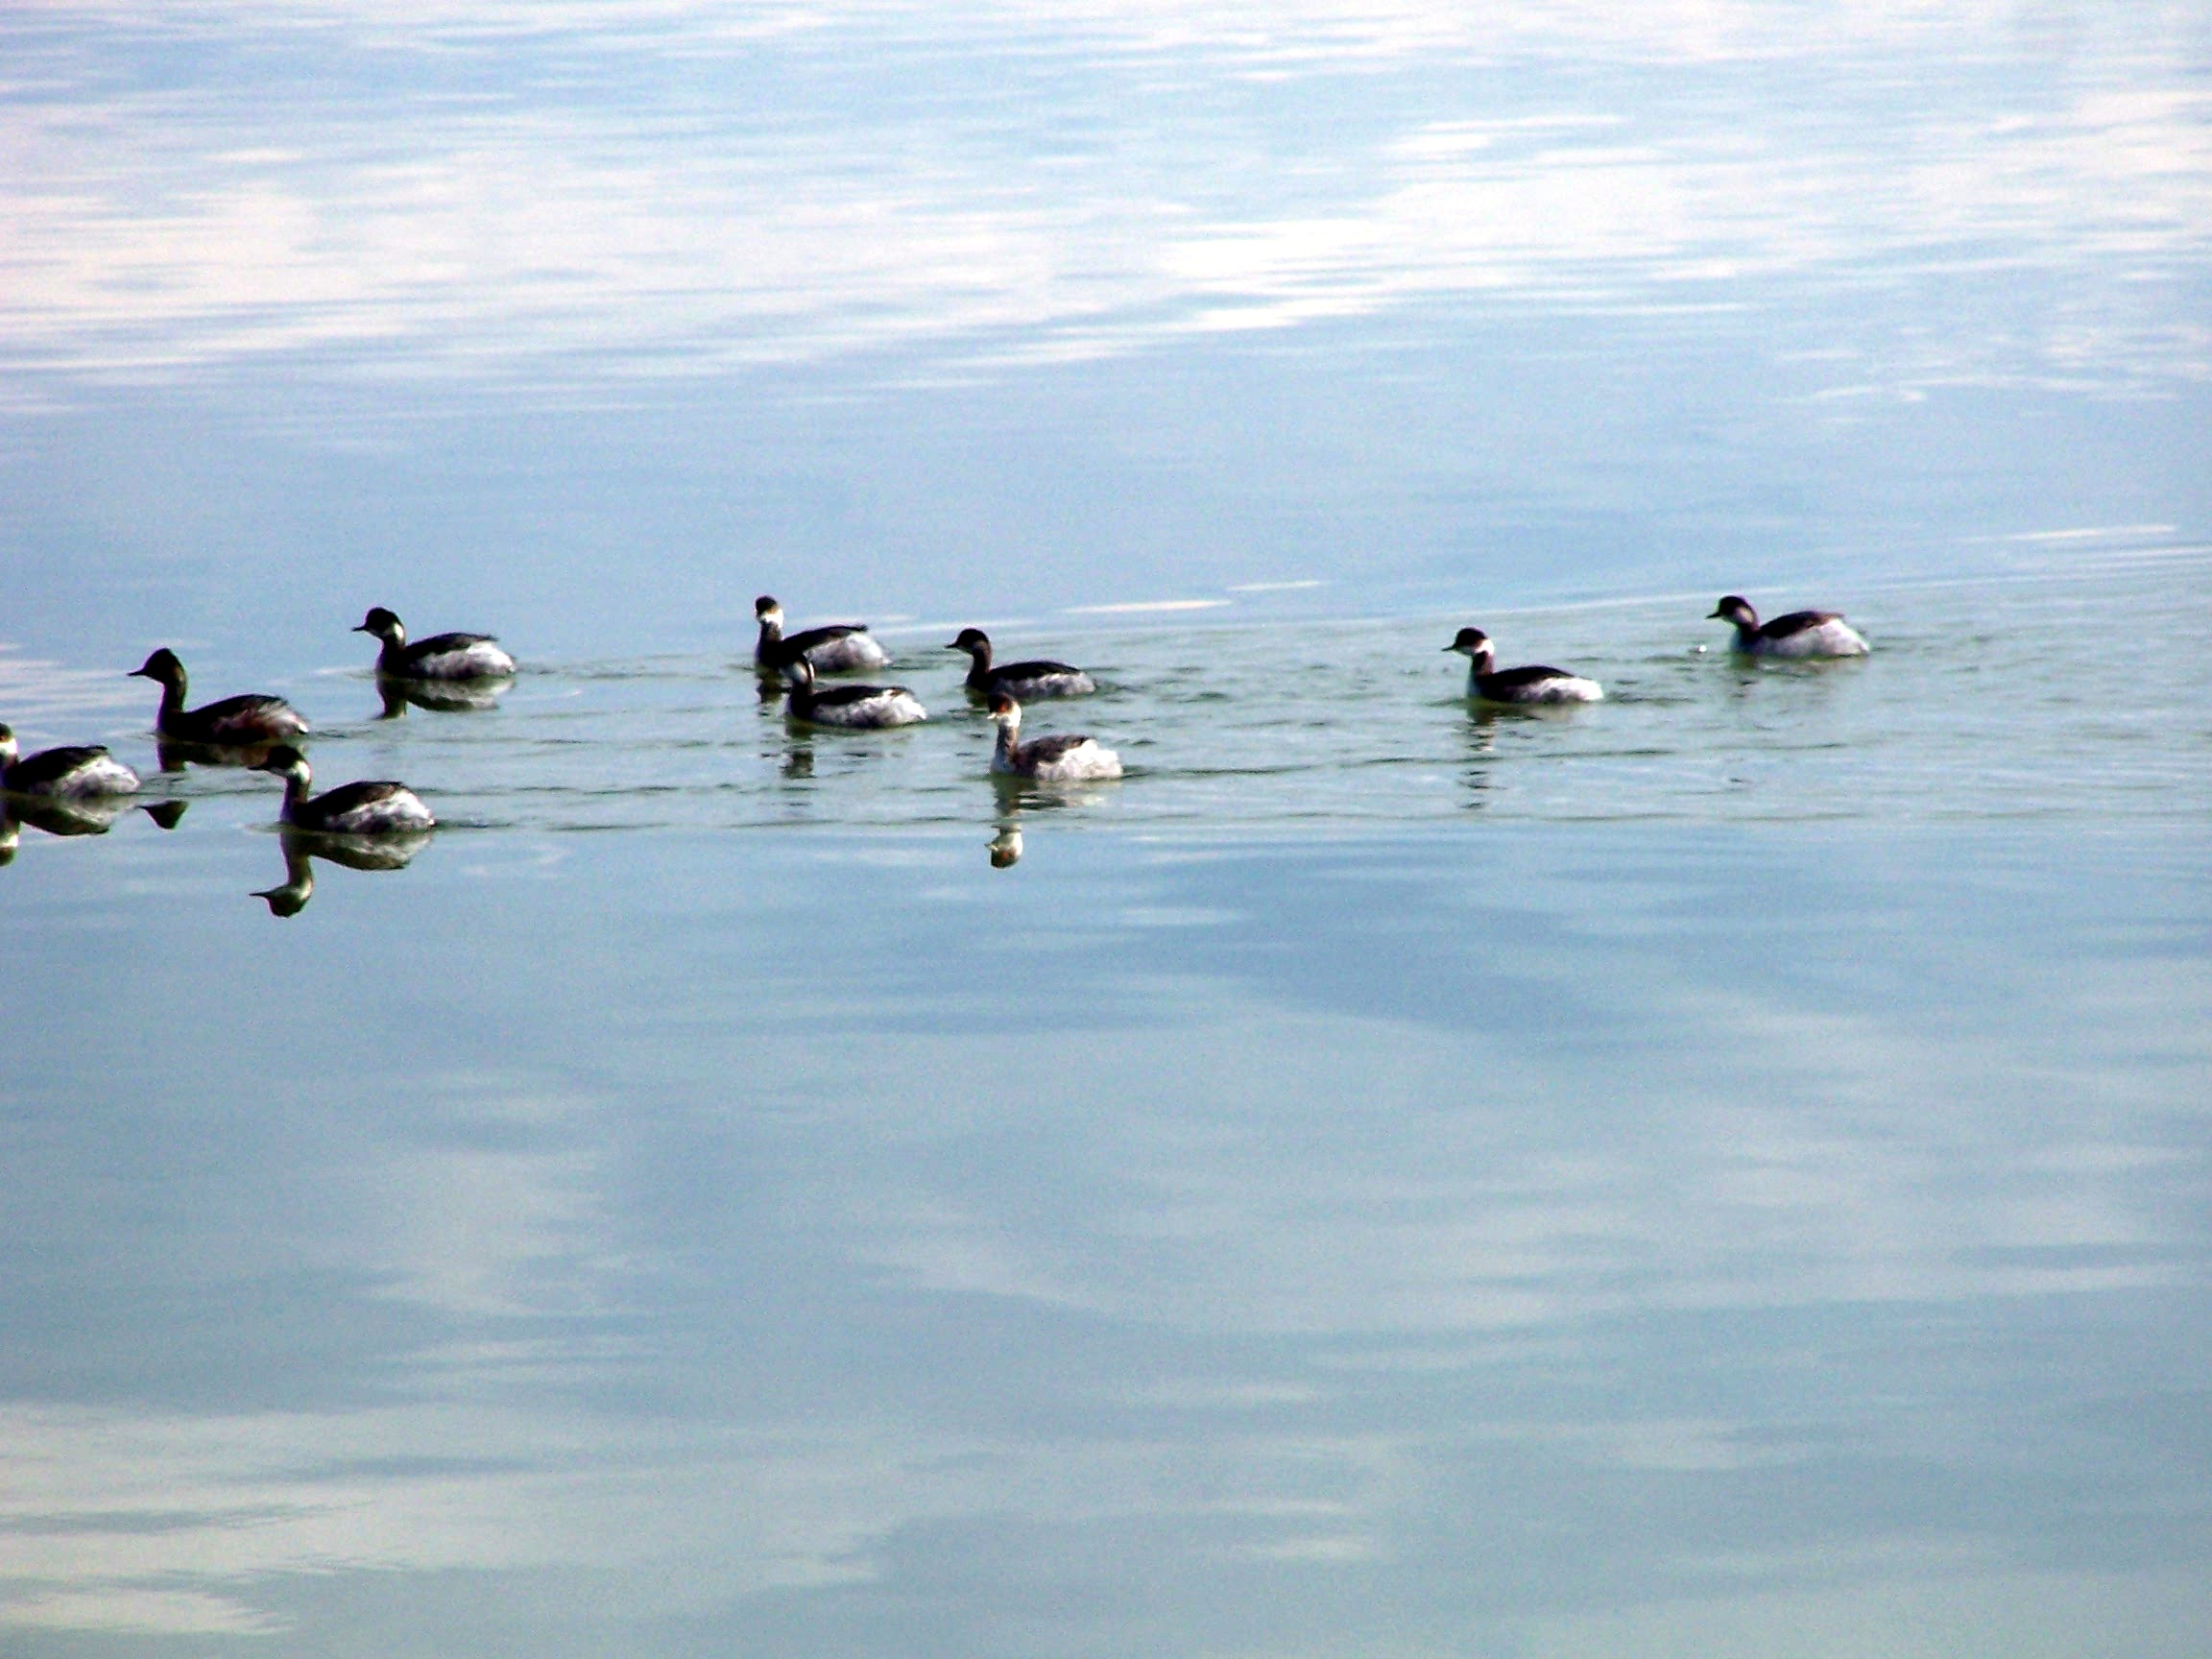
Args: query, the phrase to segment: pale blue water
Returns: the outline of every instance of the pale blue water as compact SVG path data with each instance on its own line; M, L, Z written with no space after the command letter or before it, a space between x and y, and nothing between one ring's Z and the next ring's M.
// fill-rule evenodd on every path
M0 1651L30 1654L2194 1655L2212 1648L2212 845L2208 19L2201 7L1282 9L353 8L57 6L0 19L0 711L27 743L106 740L151 783L102 835L17 827L1 878ZM284 845L265 776L156 770L141 658L157 642L184 655L199 697L278 690L313 717L318 778L405 777L445 822L403 869L359 870ZM894 733L795 733L749 670L753 594L808 620L868 617L934 718ZM947 641L963 623L1098 673L1100 696L1031 709L1028 729L1095 732L1130 776L1070 793L1001 787ZM488 709L381 714L359 614L386 603L418 630L496 629L526 667ZM1846 610L1876 647L1863 662L1743 665L1705 613L1727 590ZM1446 641L1465 624L1607 685L1606 703L1545 717L1470 709Z

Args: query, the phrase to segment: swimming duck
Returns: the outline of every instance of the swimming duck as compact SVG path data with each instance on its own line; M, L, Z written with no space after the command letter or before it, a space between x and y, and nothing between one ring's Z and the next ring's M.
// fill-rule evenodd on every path
M1741 595L1722 596L1709 619L1725 619L1735 626L1733 649L1741 654L1795 659L1849 657L1868 654L1868 642L1845 622L1840 613L1811 611L1791 613L1762 624L1753 607Z
M964 629L947 648L966 652L973 661L964 685L971 693L986 697L997 691L1023 700L1090 694L1097 688L1089 673L1066 663L1047 660L1035 660L993 667L993 645L984 631L972 627Z
M866 624L842 624L818 627L786 637L782 634L783 613L778 599L763 594L756 599L756 616L760 628L756 649L756 666L765 673L779 672L795 660L804 660L818 673L834 673L871 669L889 665L891 656L868 635Z
M69 746L51 748L19 757L18 742L11 727L0 723L0 789L12 794L55 799L82 799L129 794L138 790L141 781L127 767L112 758L105 746Z
M195 709L185 709L186 671L179 659L167 648L156 649L132 676L152 679L164 688L156 724L158 735L180 742L218 747L245 747L293 738L307 733L308 722L281 698L260 694L243 694L226 698Z
M1052 734L1023 744L1019 737L1022 710L1018 701L1003 692L995 692L989 701L989 718L998 727L991 766L994 773L1050 781L1118 779L1123 771L1117 754L1099 745L1094 737L1077 734Z
M514 676L517 666L513 658L497 645L493 637L453 631L410 643L400 619L389 609L375 606L353 631L370 634L383 641L375 665L378 675L397 680L445 682L480 680Z
M813 666L805 656L797 656L781 667L788 686L788 714L793 718L811 725L855 729L882 729L926 721L926 709L907 687L860 685L817 689Z
M426 805L402 783L387 781L364 781L344 784L318 797L310 797L311 770L304 755L289 745L276 747L254 769L284 777L286 789L281 814L282 822L299 830L333 834L365 835L429 830L436 822Z
M1463 628L1444 650L1468 656L1470 663L1467 696L1487 702L1521 706L1598 702L1605 695L1598 682L1546 665L1528 665L1501 670L1495 669L1495 652L1487 635L1478 628Z

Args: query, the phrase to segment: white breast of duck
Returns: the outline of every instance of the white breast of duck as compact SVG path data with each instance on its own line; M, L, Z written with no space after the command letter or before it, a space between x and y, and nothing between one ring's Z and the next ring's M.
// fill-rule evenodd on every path
M998 727L991 767L995 773L1049 781L1068 781L1118 779L1124 774L1118 755L1085 734L1050 734L1023 744L1019 737L1022 714L1018 701L1001 691L992 694L989 718Z
M101 746L65 746L43 750L20 758L17 739L10 727L0 724L0 788L10 793L51 799L86 799L131 794L140 787L140 779Z
M493 637L469 633L446 633L410 643L400 619L387 608L373 608L354 631L371 634L382 642L376 666L378 674L392 679L447 681L481 680L513 677L517 666L511 655L498 646Z
M286 788L281 821L298 829L325 833L352 835L419 832L434 829L436 820L426 805L407 785L392 781L362 781L342 785L318 796L310 796L311 771L305 757L293 747L279 745L256 769L282 776Z
M907 687L862 685L818 687L810 661L803 656L785 664L783 670L788 685L788 711L791 717L811 725L850 729L885 729L919 723L927 719L926 709Z
M782 633L784 614L777 599L763 594L756 600L756 615L759 629L756 650L756 665L764 670L779 671L791 661L804 661L819 674L871 670L890 664L890 654L869 635L866 624L831 624L786 636Z
M1535 664L1501 670L1495 667L1495 648L1480 629L1463 628L1444 650L1467 656L1470 661L1468 696L1486 702L1521 706L1593 703L1604 700L1604 691L1597 681L1547 665Z
M1754 608L1741 595L1724 595L1710 617L1728 620L1734 627L1733 649L1742 654L1791 659L1852 657L1865 655L1870 651L1866 640L1845 621L1840 613L1812 611L1795 612L1762 623Z
M1091 694L1096 690L1095 681L1084 670L1066 663L1047 660L1032 660L994 667L993 647L988 636L980 629L967 628L946 648L963 651L971 657L971 667L964 684L971 693L986 697L998 691L1022 701Z

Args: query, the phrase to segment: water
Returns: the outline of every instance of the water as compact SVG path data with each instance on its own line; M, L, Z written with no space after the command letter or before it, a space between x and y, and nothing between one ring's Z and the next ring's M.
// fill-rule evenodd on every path
M4 20L0 711L27 743L107 740L150 784L101 834L13 828L0 978L0 1647L10 1653L2191 1655L2210 1649L2212 579L2203 305L2212 235L2201 10L1813 8L1146 10L377 7L287 13L60 6ZM264 775L156 768L138 661L157 642L185 657L197 697L278 690L314 719L317 778L404 777L442 816L428 845L362 869L283 839ZM890 733L795 733L750 671L751 597L767 589L805 622L866 615L933 720ZM1130 776L1068 791L1001 784L948 640L966 623L1098 674L1099 696L1032 707L1026 729L1094 732ZM526 666L487 709L383 709L352 623L381 602L417 629L495 628ZM1876 647L1863 662L1744 665L1705 613L1728 591L1846 610ZM1539 714L1470 709L1451 636L1599 678L1605 704Z

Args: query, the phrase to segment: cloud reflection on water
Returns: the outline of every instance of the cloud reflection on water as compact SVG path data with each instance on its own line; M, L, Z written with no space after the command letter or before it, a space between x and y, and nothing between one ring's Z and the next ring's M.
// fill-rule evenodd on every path
M1637 311L1757 304L1778 285L1843 289L1916 276L1974 283L1990 339L1922 342L1887 373L1940 380L2070 376L2095 385L2212 373L2212 337L2187 301L2212 252L2212 97L2194 74L2188 19L2157 13L2039 41L2019 8L1660 6L1614 13L1520 5L1167 9L1130 3L1038 14L992 8L472 7L165 10L50 6L8 26L22 68L0 115L0 359L46 383L172 375L270 356L381 375L521 378L544 389L918 349L943 363L1080 358L1433 302ZM2008 275L2090 278L2032 300Z
M399 1630L444 1576L465 1584L471 1615L586 1651L648 1647L670 1618L792 1650L913 1651L913 1619L974 1653L1037 1651L1005 1605L1077 1598L1046 1621L1071 1652L1090 1629L1130 1638L1326 1629L1369 1651L1407 1607L1460 1630L1659 1610L1703 1595L1748 1620L1764 1593L1825 1595L1847 1622L1930 1571L1964 1579L1970 1599L2047 1559L2101 1562L2129 1591L2156 1592L2171 1519L2082 1553L2114 1513L2183 1514L2197 1454L2157 1460L2190 1405L2190 1340L2167 1328L2202 1276L2201 1146L2176 1104L2207 1065L2199 951L2166 955L2112 929L2195 926L2199 852L2166 838L2066 844L2087 878L2032 912L2001 902L2055 842L1846 831L1820 843L1586 830L1268 851L1070 840L1011 883L975 860L971 836L748 848L736 881L724 837L635 837L597 856L593 891L661 947L607 954L597 907L568 882L487 891L432 860L388 925L445 964L435 1027L407 985L367 988L350 964L385 924L335 952L262 927L231 979L281 983L319 1040L314 1089L240 1081L237 1123L207 1158L181 1159L168 1094L124 1120L96 1086L22 1173L81 1215L66 1283L137 1286L131 1301L49 1303L15 1276L27 1343L84 1402L17 1384L0 1420L0 1617L27 1629L268 1631L278 1647L333 1627ZM826 1046L779 919L828 889L850 923L816 939L823 960L867 959L876 993L932 1015L906 1031L846 1017ZM161 1069L258 1078L262 1061L176 1021L173 950L212 948L198 925L147 940L118 1024L180 1032ZM1727 922L1787 892L1834 948L1783 953ZM138 1220L108 1149L128 1122L182 1226ZM252 1347L258 1319L312 1363L192 1396ZM2008 1637L2097 1593L2072 1579L2018 1594ZM1103 896L1203 921L1173 935L1094 910ZM545 965L517 1001L499 967L521 936ZM1092 918L1073 939L1025 930L1038 905ZM84 1334L115 1320L129 1355L109 1376ZM1938 939L1911 926L1938 893L1958 921ZM2156 1069L2117 1065L2163 1032Z

